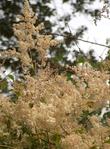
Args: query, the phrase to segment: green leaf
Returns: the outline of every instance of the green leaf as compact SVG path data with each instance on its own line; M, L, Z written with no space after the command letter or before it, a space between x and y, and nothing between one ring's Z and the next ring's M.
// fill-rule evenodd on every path
M71 80L72 82L72 77L71 79L72 73L71 72L67 72L66 77L67 75L67 81Z
M84 55L83 57L82 55L78 57L76 61L78 62L76 63L84 63L85 61Z
M107 141L106 139L104 143L106 143L110 144L110 137Z
M60 135L56 133L52 136L52 142L55 144L56 148L57 149L61 149L61 135Z
M14 76L12 75L8 75L8 79L9 78L14 81Z
M0 82L0 89L3 90L7 90L8 84L7 80L4 80Z

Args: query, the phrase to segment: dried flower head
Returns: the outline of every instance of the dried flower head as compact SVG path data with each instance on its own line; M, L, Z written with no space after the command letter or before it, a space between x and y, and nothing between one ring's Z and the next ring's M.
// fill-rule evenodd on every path
M25 82L15 81L13 85L13 90L15 97L13 101L11 97L7 97L0 94L0 148L28 149L95 149L103 149L110 148L110 130L109 113L101 114L103 107L106 102L110 101L110 92L109 87L105 82L110 78L107 72L98 71L93 69L92 67L88 67L89 65L83 67L79 66L69 67L65 68L66 71L70 71L72 75L71 80L67 80L67 76L65 74L59 75L58 74L52 75L53 71L49 66L49 65L45 68L44 68L47 58L45 57L46 51L50 46L55 46L57 43L57 41L53 40L51 36L45 35L40 34L40 30L44 29L43 23L35 27L36 17L31 9L27 0L24 0L24 7L22 16L20 16L20 22L14 25L15 34L18 39L18 49L11 50L3 52L3 56L9 57L12 56L17 57L21 60L24 71L26 71ZM33 60L31 56L31 50L33 49L38 52L39 58L40 63L38 63L39 69L38 73L33 77L29 74L27 74L29 67L33 67ZM106 107L109 108L109 105Z

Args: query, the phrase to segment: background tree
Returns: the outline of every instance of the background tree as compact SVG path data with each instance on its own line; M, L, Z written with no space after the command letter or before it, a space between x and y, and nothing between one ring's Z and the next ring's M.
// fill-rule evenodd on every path
M35 0L35 2L30 1L30 3L32 7L38 18L38 20L34 23L37 25L43 21L46 28L45 32L42 33L45 34L53 33L53 37L56 38L60 35L62 36L63 42L56 48L52 48L48 49L48 53L52 56L49 60L50 61L51 59L52 67L54 63L57 67L59 64L63 64L63 65L67 64L71 65L75 65L80 62L90 61L89 62L94 66L98 66L96 65L95 65L97 61L93 55L93 51L89 53L89 56L82 51L78 46L78 37L83 38L83 35L87 28L86 26L81 26L77 28L73 36L70 29L68 25L68 23L71 19L71 18L76 16L76 14L80 13L86 15L90 15L93 19L95 23L100 19L102 15L105 11L108 13L109 0L102 0L103 4L104 5L103 10L97 9L91 9L90 6L92 6L95 1L96 0L87 0L89 1L81 0L76 0L75 2L70 0L65 0L61 1L64 3L68 3L72 6L72 10L71 14L64 14L64 16L58 17L57 21L51 21L50 17L57 15L57 10L55 5L54 0L47 0L37 1ZM13 49L13 47L17 47L17 40L13 34L13 28L12 30L13 23L16 23L20 21L16 19L16 15L21 14L22 14L23 1L21 0L14 0L10 1L6 0L2 0L0 3L1 16L0 21L0 37L1 45L0 50L12 48L10 49ZM20 62L13 59L6 59L4 63L6 67L11 66L14 70L15 72L16 67L19 68ZM71 53L67 50L70 48L74 48L76 45L79 50L80 51L73 50L73 56L75 61L69 61L67 57ZM36 54L38 53L34 53L34 49L32 52L33 54L33 58L36 62ZM0 60L2 64L3 60L4 61L1 56ZM58 24L62 23L63 21L63 27ZM55 32L54 33L53 28L57 28ZM50 6L54 5L54 7Z

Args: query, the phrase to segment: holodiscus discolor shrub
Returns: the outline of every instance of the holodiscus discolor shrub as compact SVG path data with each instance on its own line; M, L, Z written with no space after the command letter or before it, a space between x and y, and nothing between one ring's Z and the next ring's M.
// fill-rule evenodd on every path
M1 94L0 97L0 149L68 149L110 149L110 121L109 117L110 115L109 111L110 91L109 84L106 83L109 79L109 75L108 72L103 70L99 71L94 69L88 65L80 66L75 66L71 67L67 66L65 69L65 73L59 75L57 72L53 75L54 69L51 68L49 63L47 64L46 50L52 46L56 46L59 42L52 39L52 36L48 35L44 35L41 31L45 29L43 24L36 25L36 17L31 9L27 0L25 0L23 12L21 16L19 16L19 22L13 26L15 34L18 40L18 47L7 51L1 52L1 54L4 58L9 57L15 57L20 60L22 69L24 74L24 80L19 81L15 80L13 84L13 92L16 96L14 103L10 96L8 97ZM36 62L33 59L31 54L33 49L38 55ZM67 78L67 74L71 71L71 75L69 79ZM31 74L30 70L36 71L35 75ZM107 111L103 112L105 107Z

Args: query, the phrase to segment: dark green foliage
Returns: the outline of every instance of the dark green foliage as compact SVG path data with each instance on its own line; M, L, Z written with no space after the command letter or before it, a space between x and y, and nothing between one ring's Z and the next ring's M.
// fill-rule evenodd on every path
M58 149L62 149L61 146L61 136L57 133L50 133L46 131L42 130L38 130L40 131L36 132L36 134L32 133L32 132L29 126L27 126L24 122L20 122L22 127L21 126L19 132L20 130L19 136L18 134L18 130L16 129L12 129L11 126L12 119L10 118L11 119L7 119L7 129L9 129L10 135L9 137L5 138L5 136L1 138L0 139L0 145L4 146L5 148L5 146L13 148L16 146L20 147L19 146L19 144L16 144L18 142L22 142L20 143L21 149L51 149L49 148ZM23 137L25 138L25 142L23 141ZM9 141L11 138L11 142ZM14 144L14 141L17 142L15 143Z
M68 0L63 0L63 3L68 2Z
M110 60L110 51L109 49L107 55L106 60Z
M0 0L0 7L1 9L4 13L4 17L1 17L0 20L0 35L3 36L7 37L9 40L13 35L14 33L12 27L14 21L15 23L16 19L16 15L20 13L21 11L21 7L20 5L22 1L23 0L13 1L2 0L1 2ZM12 43L10 43L7 48L8 48L10 47ZM1 41L4 42L4 41L1 37ZM6 44L5 46L7 46Z
M9 73L8 78L11 79L13 82L14 80L14 76L10 74Z
M71 72L67 72L66 77L67 75L67 79L68 81L71 80L72 81L73 80L72 77L73 74Z
M107 143L110 144L110 138L104 141L106 142L103 143Z
M8 84L7 80L3 79L5 80L1 80L0 83L0 90L2 90L2 92L7 92L8 88Z
M96 109L95 111L90 112L87 110L82 111L82 113L78 119L78 123L82 125L87 131L91 129L93 127L91 122L89 118L94 115L100 115L101 111L101 108L98 108L100 109Z
M83 111L83 112L79 119L78 120L79 124L82 124L86 130L90 130L88 129L92 128L92 125L89 119L89 116L92 114L88 111Z

